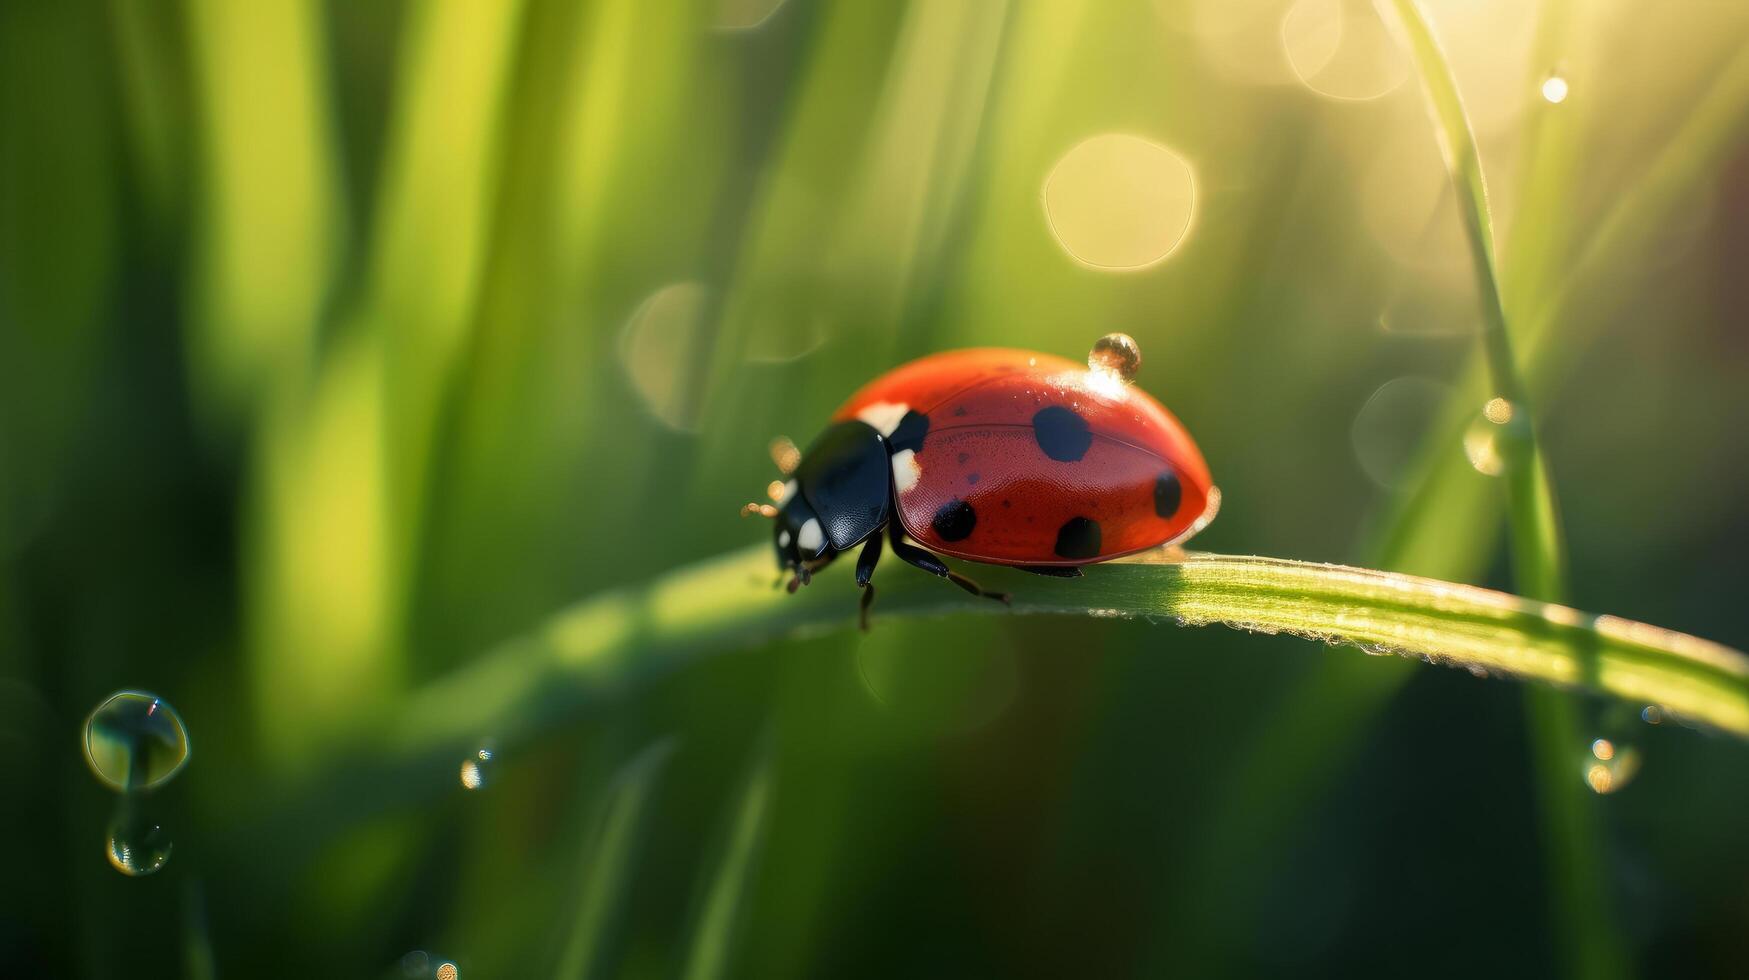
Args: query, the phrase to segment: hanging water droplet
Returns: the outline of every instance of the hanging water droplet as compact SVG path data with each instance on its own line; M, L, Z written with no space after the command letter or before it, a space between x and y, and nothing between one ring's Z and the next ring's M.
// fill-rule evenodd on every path
M1609 738L1597 738L1589 745L1589 751L1582 764L1583 779L1594 792L1603 795L1617 792L1628 784L1638 771L1640 759L1638 750L1631 746L1619 744Z
M124 874L133 877L148 875L159 871L169 859L173 844L167 832L147 815L131 799L122 803L110 825L106 845L106 855L111 865Z
M85 755L94 775L113 789L126 792L154 789L171 779L188 762L189 742L183 721L171 706L153 694L141 691L121 691L112 695L98 706L87 719L84 735Z
M486 787L491 775L491 768L494 758L494 750L489 747L481 747L462 761L460 769L460 780L463 787L469 790L476 790Z

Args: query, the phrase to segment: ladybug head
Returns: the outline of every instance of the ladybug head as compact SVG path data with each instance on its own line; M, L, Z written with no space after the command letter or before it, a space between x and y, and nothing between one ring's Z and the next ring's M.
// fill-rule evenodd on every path
M786 482L777 501L773 533L773 544L780 570L791 571L804 583L811 572L831 560L831 550L821 522L801 491L796 479Z

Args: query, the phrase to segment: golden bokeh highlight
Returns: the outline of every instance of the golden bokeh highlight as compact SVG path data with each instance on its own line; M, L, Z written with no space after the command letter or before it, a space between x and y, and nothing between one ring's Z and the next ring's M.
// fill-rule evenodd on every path
M1542 99L1551 104L1558 104L1565 101L1569 93L1569 85L1565 79L1557 75L1551 75L1542 83L1541 90Z
M762 27L783 5L786 0L716 0L714 7L713 26L723 31L746 31Z
M1381 488L1396 488L1402 486L1410 473L1424 434L1433 423L1450 392L1450 385L1431 378L1407 376L1393 379L1376 389L1357 413L1351 428L1351 442L1357 463L1366 476Z
M1464 452L1472 467L1478 472L1487 476L1498 476L1504 471L1504 461L1497 447L1495 430L1482 419L1477 419L1466 432L1463 441Z
M1488 421L1498 425L1503 425L1511 421L1514 415L1514 408L1511 402L1502 397L1494 397L1485 404L1483 414Z
M1640 759L1638 751L1630 746L1622 746L1606 738L1597 738L1589 745L1589 757L1583 762L1583 779L1587 786L1600 796L1621 791L1638 773Z
M1281 20L1280 39L1293 73L1306 87L1323 96L1344 101L1362 101L1380 98L1403 84L1412 69L1409 54L1370 0L1298 0Z
M652 414L670 428L687 432L696 429L700 404L696 375L702 370L700 348L709 293L701 283L682 282L663 286L644 300L631 315L620 336L619 353L622 365L641 401Z
M1196 192L1193 172L1188 162L1167 147L1131 134L1111 133L1091 137L1069 150L1048 174L1043 187L1044 208L1051 233L1072 258L1091 267L1118 271L1146 268L1166 258L1183 242L1192 222Z

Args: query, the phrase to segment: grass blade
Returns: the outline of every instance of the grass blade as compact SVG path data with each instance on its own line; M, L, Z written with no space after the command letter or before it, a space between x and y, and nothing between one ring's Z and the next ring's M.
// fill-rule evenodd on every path
M1384 572L1267 558L1193 554L1092 565L1083 579L1042 582L1034 575L994 566L978 570L983 584L1018 596L1008 613L1142 618L1274 632L1574 687L1664 709L1692 723L1749 738L1749 659L1737 651L1688 635L1469 586ZM495 731L507 746L533 737L596 706L625 699L655 679L696 662L784 637L847 630L855 624L856 591L842 562L794 597L772 589L768 548L757 545L677 570L642 587L610 591L563 611L536 629L416 692L374 727L346 737L352 767L335 766L279 793L262 792L263 809L231 845L241 851L271 833L286 860L298 860L346 825L418 797L450 790L450 766L482 731ZM972 598L927 575L891 574L882 578L875 625L891 617L963 613L1005 614L1000 606Z
M623 903L628 876L645 823L644 813L656 780L674 751L675 741L667 737L645 749L622 769L614 779L590 845L585 850L580 875L582 884L575 916L565 948L554 975L561 980L579 980L604 973L601 961L603 942Z
M1505 417L1490 413L1490 420L1501 423L1496 443L1505 461L1511 556L1519 589L1541 600L1560 601L1566 597L1566 556L1551 478L1535 434L1534 418L1512 346L1496 263L1494 237L1485 183L1473 132L1448 62L1415 0L1394 0L1427 96L1463 219L1483 314L1482 347L1493 389L1506 403ZM1555 895L1554 912L1569 963L1581 977L1618 974L1622 958L1616 931L1610 926L1605 889L1598 870L1595 820L1577 782L1567 775L1570 747L1579 744L1575 709L1560 693L1534 689L1526 695L1533 746L1539 770L1545 829Z
M726 975L737 922L749 891L766 825L773 782L769 738L762 738L756 761L748 774L720 861L705 893L684 975L687 980L714 980Z

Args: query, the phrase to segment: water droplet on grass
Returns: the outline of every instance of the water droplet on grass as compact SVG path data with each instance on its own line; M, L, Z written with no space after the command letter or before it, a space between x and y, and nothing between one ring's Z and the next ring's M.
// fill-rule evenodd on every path
M162 785L177 774L189 758L189 742L183 721L171 706L153 694L141 691L122 691L112 695L97 707L87 719L84 734L85 755L94 775L113 789L126 792L150 790Z
M125 875L136 877L152 874L161 869L169 859L173 844L167 832L131 801L126 801L119 808L110 826L106 843L106 856L113 867Z
M495 756L494 750L489 747L481 747L462 761L460 769L460 782L465 789L474 790L484 788L490 780Z

